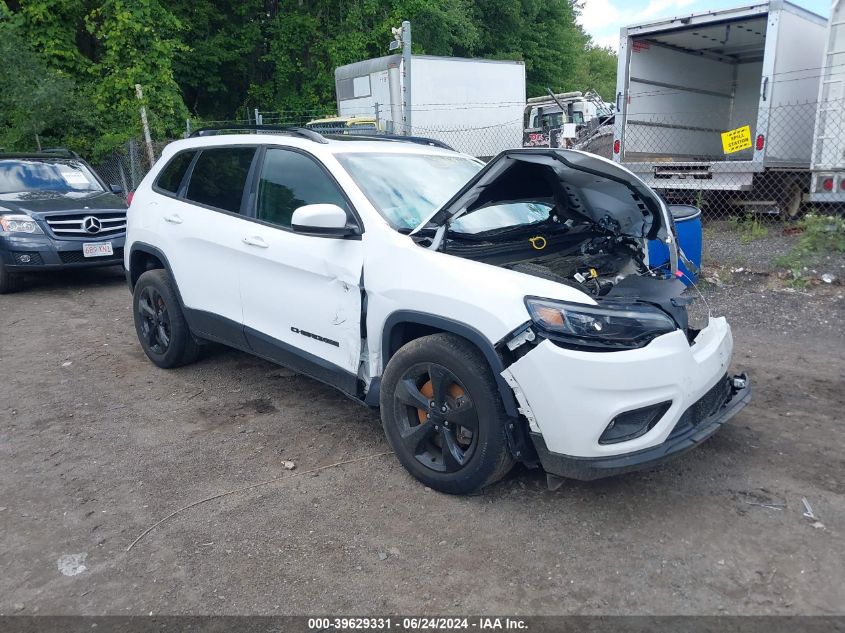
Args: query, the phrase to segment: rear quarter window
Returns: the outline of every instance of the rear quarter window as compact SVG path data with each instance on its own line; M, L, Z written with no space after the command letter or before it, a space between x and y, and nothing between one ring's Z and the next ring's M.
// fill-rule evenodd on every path
M155 182L155 186L164 191L175 195L178 193L180 185L191 162L196 153L195 151L181 152L174 156L161 172Z
M240 212L244 188L256 148L252 147L225 147L201 150L191 174L186 195L187 200L210 206L234 213Z

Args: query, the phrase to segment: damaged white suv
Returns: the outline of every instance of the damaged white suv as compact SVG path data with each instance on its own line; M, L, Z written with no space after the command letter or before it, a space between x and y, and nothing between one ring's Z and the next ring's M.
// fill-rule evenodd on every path
M506 150L487 164L424 139L328 138L304 129L265 130L260 134L213 130L170 144L135 193L129 210L125 264L132 292L136 330L145 353L157 366L167 368L193 362L203 341L220 342L308 374L381 411L385 434L402 464L427 486L450 493L468 493L502 478L516 461L542 466L551 476L591 479L646 467L702 442L748 402L747 377L728 375L732 351L731 331L724 318L714 318L700 331L690 328L669 210L656 193L623 167L583 152L552 149ZM671 262L656 270L649 267L646 244L653 238L667 243Z

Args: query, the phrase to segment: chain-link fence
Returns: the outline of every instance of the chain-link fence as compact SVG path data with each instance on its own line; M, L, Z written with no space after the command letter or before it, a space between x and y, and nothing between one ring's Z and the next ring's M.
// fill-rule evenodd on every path
M798 104L786 104L759 111L638 112L632 109L616 116L610 146L605 135L601 153L622 163L672 202L691 204L701 207L706 217L718 217L730 213L765 215L788 219L810 208L834 207L845 203L845 188L841 173L837 177L833 172L844 167L843 140L845 133L842 117L842 104L809 102ZM816 126L818 112L828 108L823 127ZM581 145L588 151L597 151L589 141ZM830 115L831 106L838 107L839 117ZM818 177L830 171L830 178Z
M573 135L564 138L562 129L544 131L546 135L524 134L522 120L480 127L432 126L412 128L412 135L439 140L459 151L487 160L505 149L544 144L579 149L619 162L661 193L671 203L689 204L701 208L705 219L736 215L783 220L810 210L842 212L845 208L845 102L832 101L782 105L759 111L636 112L632 107L610 119L588 121ZM142 140L131 140L96 169L107 182L120 185L125 191L133 190L151 167L148 148ZM202 126L270 125L305 125L308 117L289 113L256 113L254 119L237 121L205 121ZM316 129L323 132L371 135L385 133L376 124L354 128ZM154 142L152 152L157 159L166 142ZM201 126L198 122L187 121L186 134Z
M103 161L93 166L95 170L108 185L119 185L124 193L124 197L131 191L137 188L143 178L160 156L163 149L170 141L153 141L149 148L142 139L130 139L127 143L117 148ZM152 162L150 157L152 151Z

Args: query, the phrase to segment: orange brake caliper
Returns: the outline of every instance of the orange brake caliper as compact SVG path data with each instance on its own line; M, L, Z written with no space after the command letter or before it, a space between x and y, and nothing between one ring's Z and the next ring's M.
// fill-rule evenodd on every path
M450 397L457 398L464 395L465 391L456 383L452 383L447 391ZM433 398L433 386L431 380L429 380L420 387L420 391L424 396L430 400ZM418 417L421 424L427 422L427 411L418 407Z

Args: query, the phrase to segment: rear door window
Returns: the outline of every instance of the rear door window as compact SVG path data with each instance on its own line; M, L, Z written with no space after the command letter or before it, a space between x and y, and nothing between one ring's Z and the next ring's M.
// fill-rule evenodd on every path
M187 200L235 213L240 213L244 189L256 149L252 147L222 147L202 150L193 168L186 194Z
M174 156L164 169L160 173L155 183L158 188L174 195L178 193L180 185L187 170L196 152L194 151L181 152Z

